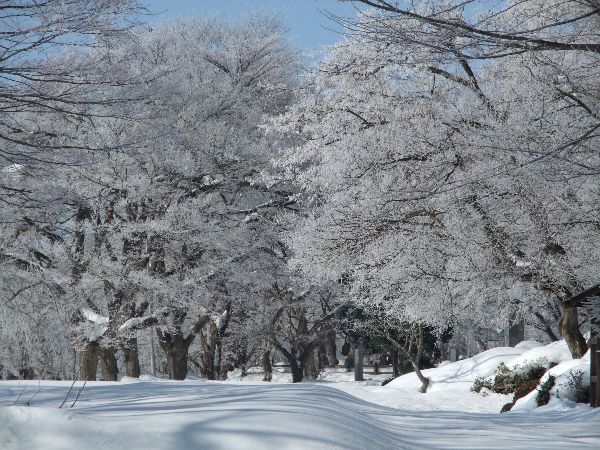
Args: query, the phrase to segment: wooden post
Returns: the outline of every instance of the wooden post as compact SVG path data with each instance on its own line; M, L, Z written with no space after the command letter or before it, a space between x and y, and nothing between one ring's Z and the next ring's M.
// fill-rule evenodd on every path
M590 356L590 407L600 407L600 384L598 381L598 371L600 364L600 350L599 343L600 339L598 336L594 336L589 340Z

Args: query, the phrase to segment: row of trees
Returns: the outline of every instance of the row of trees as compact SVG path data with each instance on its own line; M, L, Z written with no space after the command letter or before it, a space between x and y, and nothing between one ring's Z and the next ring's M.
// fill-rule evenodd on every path
M96 378L98 361L105 380L117 379L118 367L132 377L140 376L140 352L147 354L147 330L155 330L169 378L184 379L190 366L209 379L224 378L231 368L263 363L267 379L273 353L290 364L294 382L316 374L322 365L336 365L336 336L344 336L360 353L368 347L389 350L409 361L427 389L428 381L419 370L427 337L452 332L475 342L482 331L522 318L556 341L563 334L575 358L587 351L577 310L561 302L595 279L600 264L598 203L599 55L599 5L594 1L529 0L476 9L474 3L421 1L406 9L394 2L357 0L357 19L334 17L348 32L312 70L302 70L298 53L288 45L280 21L254 15L236 23L204 19L177 21L147 29L134 24L139 5L123 0L81 2L13 0L0 5L7 31L2 59L1 173L0 298L0 365L27 376Z
M288 233L294 250L292 264L314 277L347 277L353 298L365 304L377 303L392 316L444 328L449 325L474 330L494 324L501 326L509 317L530 316L553 339L559 334L548 324L554 316L575 358L586 352L586 343L580 331L576 309L563 306L563 301L597 279L598 265L598 137L599 6L597 2L537 1L503 2L491 8L485 2L421 1L405 6L399 2L356 1L372 8L360 11L357 20L334 17L349 31L345 40L334 47L320 66L298 102L276 124L298 142L279 165L311 195L311 213L297 229Z

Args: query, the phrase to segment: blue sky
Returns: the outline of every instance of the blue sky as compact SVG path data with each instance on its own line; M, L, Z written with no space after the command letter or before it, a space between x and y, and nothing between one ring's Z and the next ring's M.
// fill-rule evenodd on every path
M162 12L159 16L150 20L158 20L162 17L185 17L193 15L213 14L234 18L255 11L282 15L290 30L289 37L299 48L314 49L324 45L333 43L340 39L340 34L332 29L339 31L339 27L323 15L320 11L325 11L344 16L355 16L355 7L348 3L341 3L336 0L145 0L141 1L153 12Z

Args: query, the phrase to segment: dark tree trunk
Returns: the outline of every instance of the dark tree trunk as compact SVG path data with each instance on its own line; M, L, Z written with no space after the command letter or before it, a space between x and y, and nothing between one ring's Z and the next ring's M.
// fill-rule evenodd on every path
M99 346L97 342L87 342L79 354L80 365L79 372L79 380L95 381L97 372L98 358Z
M354 353L355 357L354 376L354 381L364 381L363 371L364 361L364 353L363 344L361 343L355 348Z
M173 345L166 349L165 349L167 360L167 369L170 380L184 380L187 375L187 369L188 347L181 345Z
M26 367L19 370L19 377L24 380L33 380L35 377L35 372L33 368L29 367Z
M99 353L100 360L101 364L101 372L103 381L117 381L118 372L117 361L115 355L115 350L112 348L100 348Z
M188 352L190 346L193 341L193 334L184 339L183 336L180 332L173 334L167 332L163 332L159 329L157 329L159 343L166 355L167 363L167 369L170 380L184 380L187 375Z
M126 344L123 348L125 363L126 373L128 377L139 378L140 374L140 367L138 349L137 343L137 339L129 339Z
M288 360L289 364L290 362L290 367L292 375L292 379L293 383L297 383L302 381L303 379L303 368L299 365L298 364L295 358L293 358Z
M352 371L355 366L355 363L354 352L351 350L347 353L345 361L344 366L345 367L347 372L348 372Z
M399 365L398 350L394 348L391 352L392 358L392 363L393 377L395 378L399 376Z
M217 342L215 342L215 346L213 356L214 354L213 373L213 379L217 379L221 380L224 379L222 371L222 345L221 338L219 335Z
M200 374L203 378L210 380L217 380L217 371L216 364L219 363L219 359L216 354L218 347L217 341L216 328L212 322L209 325L208 330L202 330L199 335L202 350L201 359L202 363L199 368Z
M327 334L325 341L325 346L328 363L329 367L337 367L339 363L336 352L336 335L334 331Z
M563 336L574 359L580 359L587 351L588 347L579 327L577 308L565 305L562 301L558 300L558 304L561 311L561 316L558 322L558 326L562 336Z

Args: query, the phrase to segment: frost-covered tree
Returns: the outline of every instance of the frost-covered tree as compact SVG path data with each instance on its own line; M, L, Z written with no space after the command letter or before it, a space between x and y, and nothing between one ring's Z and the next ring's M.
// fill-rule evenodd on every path
M235 24L206 19L174 22L138 35L135 39L116 39L111 43L112 69L121 71L126 78L141 77L145 81L129 87L131 95L141 101L114 106L111 116L96 118L92 124L80 124L89 142L103 143L110 151L80 151L77 165L57 167L51 182L60 199L54 201L55 214L50 222L45 209L26 227L30 236L12 244L11 254L29 255L38 243L44 247L39 253L50 262L42 271L45 277L61 287L69 299L72 337L80 349L80 377L94 380L99 357L104 379L116 379L117 357L123 357L128 376L139 375L137 332L150 325L156 326L159 342L166 355L167 370L171 378L186 378L189 348L197 336L201 349L201 374L213 379L224 375L221 362L224 336L234 314L254 314L272 284L286 275L284 245L279 241L277 211L294 206L293 192L284 185L266 185L260 178L275 151L275 143L261 127L265 116L276 114L289 101L291 80L297 65L295 52L286 44L279 21L254 17ZM239 327L231 331L248 336L252 332Z
M592 205L598 201L593 179L599 161L594 149L597 125L594 96L595 35L586 32L598 17L592 4L571 5L582 14L572 18L562 2L535 2L503 3L501 11L483 8L477 20L489 29L475 36L467 23L476 14L450 2L416 2L406 11L389 2L362 2L377 8L363 11L356 21L341 20L350 32L345 41L335 46L316 72L302 100L277 124L297 140L282 164L318 205L314 213L291 235L296 261L308 275L335 278L348 273L356 301L381 303L391 316L439 327L477 322L496 326L516 315L547 317L546 298L555 301L562 313L559 327L575 357L586 351L575 310L564 307L562 300L592 281L599 260L596 246L581 245L599 240ZM552 33L552 39L520 38L525 23L529 34ZM511 35L486 39L502 29Z
M86 1L68 0L5 0L0 6L2 25L0 40L0 85L2 118L0 122L0 167L4 169L0 173L0 201L23 204L36 199L30 189L14 186L10 179L10 169L32 171L47 164L69 161L80 149L105 148L99 143L92 144L81 139L76 130L58 129L54 126L57 120L68 119L76 121L91 120L90 107L95 107L96 114L109 115L111 107L123 101L128 96L124 90L113 90L114 95L91 98L90 93L125 85L128 81L114 73L102 71L98 67L109 67L105 63L107 56L106 38L125 34L136 25L135 15L141 10L138 2L131 0ZM81 54L92 48L96 50L86 58L80 58Z

